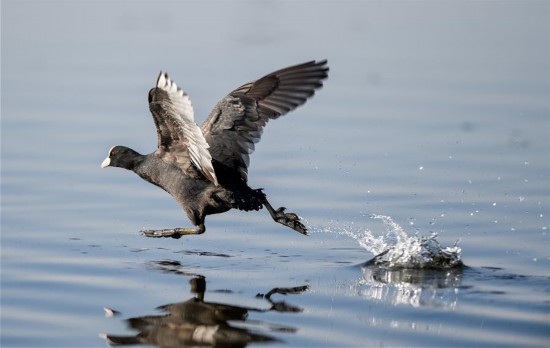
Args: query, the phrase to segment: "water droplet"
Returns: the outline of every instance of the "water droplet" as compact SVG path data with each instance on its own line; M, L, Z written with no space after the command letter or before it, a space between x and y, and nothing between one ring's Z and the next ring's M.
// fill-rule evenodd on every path
M498 203L494 202L493 201L492 206L496 206L497 204Z
M519 202L523 202L525 199L525 197L521 196L518 197Z
M421 165L418 169L421 171L424 169L423 165L422 167Z

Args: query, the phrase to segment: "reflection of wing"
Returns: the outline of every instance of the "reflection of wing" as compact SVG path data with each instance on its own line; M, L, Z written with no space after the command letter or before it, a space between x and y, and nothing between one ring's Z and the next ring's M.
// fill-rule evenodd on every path
M260 140L264 126L271 119L276 119L306 102L322 84L322 80L327 77L328 68L325 60L317 62L312 61L282 69L267 75L255 81L250 82L236 89L218 103L208 118L201 127L206 140L208 142L213 159L238 172L243 180L247 180L247 170L249 163L249 156L254 150L254 144Z
M150 90L149 95L149 106L157 129L158 139L158 148L155 153L166 162L177 166L188 175L197 177L197 169L207 178L218 186L217 179L212 164L212 160L207 143L200 128L194 123L193 109L189 97L171 80L167 74L161 72L157 81L157 87Z

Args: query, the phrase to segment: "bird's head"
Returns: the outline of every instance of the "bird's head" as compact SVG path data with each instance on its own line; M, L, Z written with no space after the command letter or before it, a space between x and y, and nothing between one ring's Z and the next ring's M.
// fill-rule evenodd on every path
M114 146L109 150L107 158L101 163L101 168L105 168L109 166L115 167L119 167L131 170L134 166L137 158L143 157L139 153L127 147L123 146Z

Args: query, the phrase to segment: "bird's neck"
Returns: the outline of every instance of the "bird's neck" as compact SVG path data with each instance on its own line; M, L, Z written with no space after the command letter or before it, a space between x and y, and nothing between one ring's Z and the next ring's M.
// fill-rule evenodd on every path
M123 162L119 164L119 166L125 169L137 172L142 165L145 160L146 156L140 154L132 150L133 152L130 156L126 156L128 157Z
M133 164L132 170L138 175L145 180L163 188L160 184L161 168L167 165L163 161L152 154L147 155L140 155L135 157Z

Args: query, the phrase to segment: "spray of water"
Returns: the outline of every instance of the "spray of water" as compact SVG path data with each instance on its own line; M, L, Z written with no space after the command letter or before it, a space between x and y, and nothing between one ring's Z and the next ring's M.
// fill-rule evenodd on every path
M363 248L376 256L367 264L383 267L392 268L442 269L457 267L462 265L461 256L461 249L458 245L458 241L452 246L442 247L437 239L437 234L433 233L428 237L422 237L417 233L414 235L408 235L406 231L389 216L379 215L371 215L371 218L381 221L385 228L384 233L378 235L366 228L344 227L316 228L310 229L313 233L318 232L335 233L353 238Z

